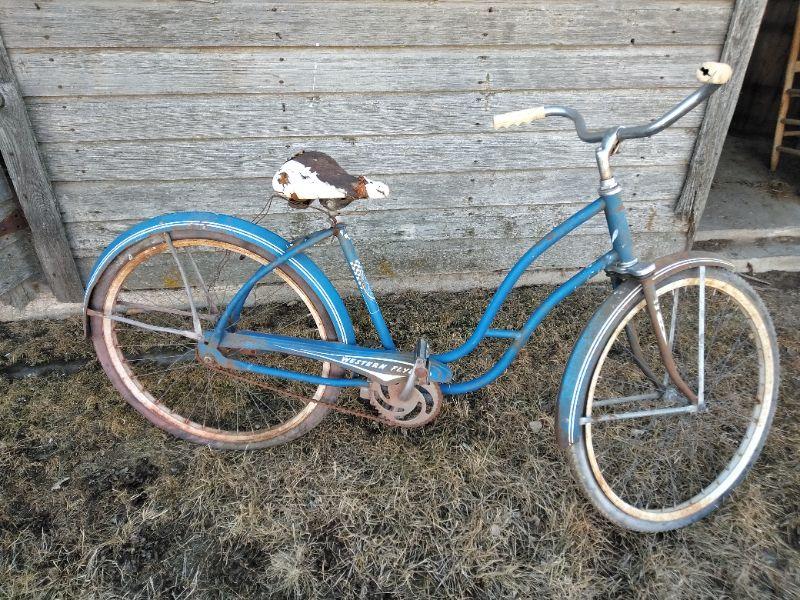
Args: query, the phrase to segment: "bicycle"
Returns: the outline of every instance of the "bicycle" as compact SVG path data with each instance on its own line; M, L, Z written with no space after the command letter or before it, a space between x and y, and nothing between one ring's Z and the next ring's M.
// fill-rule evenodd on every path
M725 259L706 253L684 252L647 262L637 259L622 199L609 161L622 141L656 135L712 95L732 75L729 65L706 62L697 73L702 86L658 119L645 125L589 130L581 114L568 107L546 106L495 116L494 127L521 125L552 115L572 120L580 139L594 145L600 177L599 197L549 232L517 261L501 283L471 336L457 348L434 354L422 338L411 352L397 349L340 213L350 202L389 195L386 185L346 173L332 158L317 152L300 153L285 163L272 180L274 189L294 207L319 210L330 226L292 242L252 222L217 213L181 212L146 220L118 237L99 258L89 278L84 305L84 327L92 339L102 367L126 401L158 427L181 438L216 448L253 449L289 442L308 432L333 410L400 427L420 427L437 418L445 395L463 394L485 387L502 374L552 308L602 271L610 277L613 290L586 325L566 365L557 401L556 433L587 496L602 514L620 526L641 531L662 531L687 525L707 515L731 493L757 458L766 438L777 404L779 361L775 332L763 302ZM542 253L601 211L605 214L612 248L554 290L519 329L492 328L493 320L521 275ZM338 291L304 251L330 237L337 239L382 345L378 348L357 345L351 318ZM450 365L469 354L487 338L507 341L508 349L486 373L467 381L454 381ZM364 406L355 409L339 403L340 395L358 392Z

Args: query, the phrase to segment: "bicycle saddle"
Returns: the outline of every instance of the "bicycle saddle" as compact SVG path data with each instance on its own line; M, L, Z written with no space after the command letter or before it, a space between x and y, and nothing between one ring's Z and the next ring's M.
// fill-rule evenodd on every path
M277 194L286 198L292 208L306 209L314 200L318 200L328 210L338 210L358 199L376 199L389 197L389 187L381 182L371 180L363 176L355 176L348 173L329 155L316 151L301 151L293 156L282 165L272 180L273 188Z

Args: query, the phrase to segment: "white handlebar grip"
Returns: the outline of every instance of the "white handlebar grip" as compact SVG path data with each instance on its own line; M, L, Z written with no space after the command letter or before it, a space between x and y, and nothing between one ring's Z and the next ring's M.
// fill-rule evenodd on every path
M494 129L526 124L536 120L541 119L546 117L544 106L510 112L493 116L493 125Z
M708 83L721 85L727 83L731 77L733 72L731 66L725 63L711 62L704 62L696 73L697 79L702 83Z

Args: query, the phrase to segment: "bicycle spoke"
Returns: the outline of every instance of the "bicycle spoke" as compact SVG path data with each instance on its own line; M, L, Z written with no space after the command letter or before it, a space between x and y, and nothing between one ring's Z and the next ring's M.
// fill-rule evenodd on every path
M182 357L188 360L194 360L194 352L184 352L179 354L157 355L154 356L148 355L137 358L131 358L127 359L129 363L144 362L148 361L157 363L162 362L167 362L171 358Z
M705 347L704 348L705 339L705 266L699 267L699 287L698 330L698 369L697 402L698 406L702 408L704 404L704 387Z
M580 419L580 424L583 425L614 421L660 416L665 416L682 413L688 413L697 412L697 407L693 405L686 405L688 406L672 407L659 409L636 411L598 415L599 416L584 417Z
M197 325L217 322L218 314L246 280L271 259L256 260L253 254L233 251L229 245L158 234L157 252L149 251L146 259L126 275L112 304L115 308L111 320L114 330L114 349L128 368L130 385L151 398L150 403L169 411L167 420L179 418L178 430L211 431L252 436L255 431L269 439L286 422L301 414L310 415L316 405L300 403L279 393L263 393L261 379L302 396L311 397L325 387L252 374L236 372L236 377L229 377L197 360L196 349ZM252 330L316 339L328 338L332 333L318 323L316 309L300 287L288 279L289 271L271 274L270 281L260 282L239 315L240 324L247 323ZM258 352L239 356L240 360L269 367L282 366L302 372L317 373L331 368L322 363L292 356ZM196 293L198 302L208 304L207 310L199 311L194 297ZM161 289L149 289L153 282L163 284ZM137 316L130 319L121 314Z
M164 237L180 274L189 303L191 311L194 330L198 337L202 335L202 328L195 305L188 279L171 238L168 233L164 233Z
M693 276L666 290L657 290L662 305L672 310L656 316L680 375L698 394L698 405L692 404L659 373L658 382L666 381L665 389L654 390L632 351L629 332L639 327L640 358L659 360L659 346L644 306L639 306L625 318L615 339L609 342L595 379L592 401L579 421L590 440L588 450L593 476L603 479L616 496L615 505L628 510L667 511L684 507L707 494L721 494L724 477L758 439L757 418L765 408L759 396L764 363L753 322L738 300L706 268L698 268Z
M673 297L673 301L672 312L670 322L670 329L668 339L668 345L671 352L674 351L677 322L679 299L679 290L677 289L672 291ZM669 374L665 370L662 383L665 388L669 382Z
M188 369L196 365L192 363L187 364L176 367L172 366L176 363L172 363L174 364L164 369L158 369L144 372L139 374L140 377L144 378L152 376L158 374L163 373L176 372L176 371ZM158 385L161 383L161 379L155 384Z
M192 312L172 308L125 301L118 301L114 308L117 309L121 308L120 314L136 314L141 312L145 313L150 312L157 312L169 314L192 317ZM212 315L206 315L198 312L199 319L208 320L212 322L216 322L217 317Z
M621 404L626 403L637 402L643 400L653 400L661 397L661 392L654 392L652 393L616 398L593 401L593 407L596 408Z

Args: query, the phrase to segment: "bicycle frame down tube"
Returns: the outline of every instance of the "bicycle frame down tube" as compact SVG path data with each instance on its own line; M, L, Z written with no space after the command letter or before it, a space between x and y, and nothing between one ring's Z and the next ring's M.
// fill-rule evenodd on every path
M496 315L513 287L530 264L561 239L605 208L605 202L604 198L599 198L574 214L556 227L527 251L518 261L507 275L495 294L473 333L466 342L459 347L451 351L433 356L436 360L447 363L460 359L474 350L486 335Z
M491 383L505 371L538 326L552 309L573 292L607 267L618 260L618 255L615 250L611 250L580 271L560 286L545 299L536 309L529 318L511 346L506 351L498 362L485 374L475 379L464 382L442 385L442 391L449 395L468 393L481 388Z

